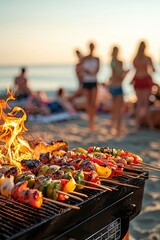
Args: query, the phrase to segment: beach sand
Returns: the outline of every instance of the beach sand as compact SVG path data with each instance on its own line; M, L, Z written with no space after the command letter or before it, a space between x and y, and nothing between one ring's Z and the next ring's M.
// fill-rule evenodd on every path
M137 134L130 134L130 130L134 128L135 123L133 119L127 117L124 119L126 134L125 132L124 136L118 137L113 136L108 133L110 115L106 114L99 114L96 118L96 131L92 133L88 131L88 123L86 114L82 112L81 116L76 119L54 123L45 124L27 121L26 126L29 129L25 136L29 139L31 138L47 140L51 140L53 141L62 139L67 141L70 149L78 146L86 148L94 145L103 147L106 146L112 147L118 149L123 149L140 155L145 163L153 164L160 167L160 129L156 129L156 131L149 131L148 129L144 129L140 130ZM160 181L153 179L148 179L145 183L145 189L144 193L142 210L138 216L130 222L130 240L156 240L160 239ZM157 175L160 179L160 172L150 172L150 175Z

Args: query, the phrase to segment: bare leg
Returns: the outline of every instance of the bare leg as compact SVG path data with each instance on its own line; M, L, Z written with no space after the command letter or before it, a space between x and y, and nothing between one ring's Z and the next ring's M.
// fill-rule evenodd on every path
M97 89L95 88L91 89L86 89L84 90L84 94L86 97L86 109L88 114L89 122L89 128L90 130L94 130L94 122L96 111L96 105Z
M141 126L142 122L142 120L146 117L147 122L150 129L153 129L153 124L151 118L151 116L149 110L149 103L150 89L148 89L138 90L140 89L136 90L137 97L138 101L137 99L136 116L136 127L137 131Z
M122 128L122 111L124 102L123 99L123 95L119 95L114 97L113 96L112 105L112 115L110 125L110 130L111 134L118 134L118 136L121 132Z
M116 125L117 135L120 135L122 132L122 123L123 109L124 103L123 99L123 95L120 95L116 97Z

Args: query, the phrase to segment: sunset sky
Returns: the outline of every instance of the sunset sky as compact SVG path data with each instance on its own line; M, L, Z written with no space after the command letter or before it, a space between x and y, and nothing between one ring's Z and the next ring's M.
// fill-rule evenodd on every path
M116 44L121 47L121 55L124 61L130 61L135 53L137 41L144 39L148 41L148 48L149 52L155 61L160 61L160 0L69 0L0 0L0 28L1 32L0 45L0 65L9 64L36 64L73 63L75 60L74 50L78 48L85 54L87 54L87 45L89 41L95 41L97 47L96 52L103 62L109 61L111 47Z

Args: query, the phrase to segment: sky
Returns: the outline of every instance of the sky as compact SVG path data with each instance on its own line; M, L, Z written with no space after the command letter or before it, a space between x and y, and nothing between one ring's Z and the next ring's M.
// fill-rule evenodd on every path
M0 30L1 34L0 41L0 65L33 64L63 64L72 63L76 60L75 49L79 49L84 55L88 53L88 43L92 41L96 42L96 55L100 57L102 63L109 62L111 50L114 45L118 45L120 49L121 57L126 62L131 61L137 48L137 43L142 40L146 40L148 44L148 53L152 56L154 61L160 61L160 1L158 0L0 0Z

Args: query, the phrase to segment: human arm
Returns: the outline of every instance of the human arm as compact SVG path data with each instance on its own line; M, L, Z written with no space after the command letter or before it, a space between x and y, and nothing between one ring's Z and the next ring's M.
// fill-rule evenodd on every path
M155 67L154 67L152 59L149 57L148 56L148 61L151 68L154 73L155 71Z

